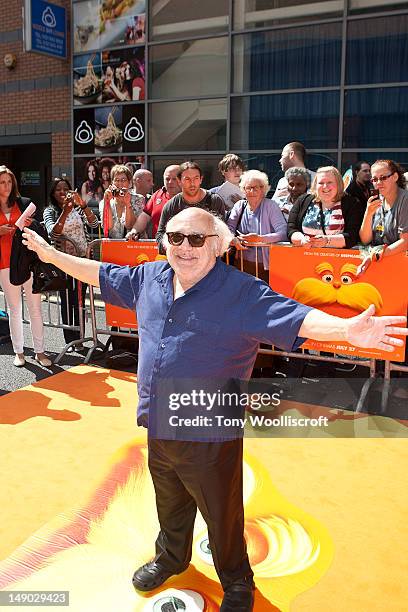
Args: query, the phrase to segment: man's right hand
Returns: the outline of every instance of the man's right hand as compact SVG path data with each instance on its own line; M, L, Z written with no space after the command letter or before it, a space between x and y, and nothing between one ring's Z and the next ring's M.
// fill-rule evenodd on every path
M38 256L42 261L47 263L52 261L52 253L54 250L52 246L47 243L44 239L35 232L26 227L25 226L22 236L23 240L23 244L30 250L36 252Z

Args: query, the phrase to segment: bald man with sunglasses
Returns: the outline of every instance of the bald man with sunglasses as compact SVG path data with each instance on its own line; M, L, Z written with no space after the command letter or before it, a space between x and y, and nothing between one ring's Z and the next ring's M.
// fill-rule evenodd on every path
M194 521L198 508L208 527L209 546L224 593L221 612L250 612L253 608L255 587L245 543L242 479L242 432L207 424L194 428L169 426L180 415L206 414L209 423L211 412L200 401L208 390L249 379L260 342L276 345L284 350L296 350L306 338L318 340L344 340L359 346L378 348L391 352L403 342L393 335L408 335L408 328L396 327L406 322L405 317L374 317L372 306L356 317L344 319L307 307L274 292L262 281L226 265L220 259L233 237L222 221L203 210L192 208L181 212L168 222L163 240L168 260L148 263L134 268L83 260L57 251L29 229L24 230L24 243L44 261L52 263L84 282L99 286L105 302L136 310L139 326L140 344L138 370L138 424L148 428L148 463L154 486L160 527L154 559L135 571L132 582L137 590L148 591L159 588L170 576L184 572L191 561ZM184 412L174 404L175 396L184 407ZM182 391L190 392L190 402L181 400L188 394ZM240 409L233 405L232 414ZM225 409L215 404L212 409Z

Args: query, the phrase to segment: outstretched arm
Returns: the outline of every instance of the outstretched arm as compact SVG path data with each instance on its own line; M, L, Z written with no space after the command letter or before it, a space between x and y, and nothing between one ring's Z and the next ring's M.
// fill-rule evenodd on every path
M376 308L371 304L363 313L354 317L345 319L329 315L319 310L312 310L306 316L300 328L298 336L320 341L335 340L344 340L355 346L366 348L374 348L389 352L393 351L395 347L403 345L403 340L392 336L397 335L408 336L408 328L398 326L406 323L406 316L385 316L379 317L373 316Z
M23 242L30 250L35 251L40 259L44 262L53 264L69 275L93 286L99 287L99 271L101 266L100 262L93 261L85 258L77 257L58 251L44 240L35 232L26 227L23 233Z

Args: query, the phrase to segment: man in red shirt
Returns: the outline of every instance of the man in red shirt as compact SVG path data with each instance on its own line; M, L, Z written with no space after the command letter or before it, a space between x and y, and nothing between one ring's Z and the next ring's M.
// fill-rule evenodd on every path
M144 207L143 212L139 215L133 228L125 237L129 240L138 240L140 236L144 233L150 220L152 224L152 238L155 238L159 223L163 207L173 196L180 192L181 188L177 180L177 176L179 169L179 165L171 165L165 168L163 176L163 187L154 192Z

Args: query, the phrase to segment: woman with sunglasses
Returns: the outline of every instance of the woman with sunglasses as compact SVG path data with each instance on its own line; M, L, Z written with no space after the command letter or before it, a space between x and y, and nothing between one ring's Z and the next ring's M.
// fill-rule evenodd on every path
M371 167L371 180L378 193L369 198L360 232L360 239L363 244L373 246L370 256L366 258L360 268L360 273L366 270L372 261L379 261L385 256L390 256L408 250L408 193L405 189L405 180L402 168L392 160L377 160Z
M240 188L245 195L245 199L238 201L234 206L227 222L228 227L237 237L234 241L234 246L241 250L243 247L243 270L249 274L256 275L267 282L269 281L269 246L265 246L265 242L269 244L287 240L287 225L283 215L277 203L267 198L266 195L270 188L267 175L257 170L248 170L241 175ZM235 266L241 269L241 257L236 257ZM264 244L258 251L257 244ZM258 258L258 266L255 265Z

